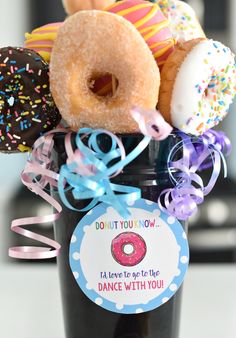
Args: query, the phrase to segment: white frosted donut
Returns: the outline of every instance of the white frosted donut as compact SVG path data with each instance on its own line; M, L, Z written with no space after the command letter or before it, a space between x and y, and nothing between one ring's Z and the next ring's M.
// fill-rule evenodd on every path
M157 2L160 6L163 12L169 20L171 33L172 33L174 38L178 41L186 41L197 38L204 38L205 34L201 26L194 10L190 5L185 2L177 0L158 0Z
M230 49L219 42L205 39L197 39L185 43L181 46L177 47L175 52L171 55L163 69L160 92L159 108L161 112L173 126L189 134L198 135L215 126L224 118L228 111L236 92L236 69L234 56ZM170 73L172 74L170 79Z
M159 71L151 52L141 35L131 23L118 15L106 12L93 10L89 11L80 11L68 18L60 29L52 51L50 67L50 84L53 97L62 116L74 131L84 126L96 128L103 128L116 133L127 133L139 131L138 125L133 119L130 112L134 105L146 108L155 108L158 100L160 77ZM111 74L117 79L118 85L112 96L98 96L92 90L93 82L98 77L107 74Z

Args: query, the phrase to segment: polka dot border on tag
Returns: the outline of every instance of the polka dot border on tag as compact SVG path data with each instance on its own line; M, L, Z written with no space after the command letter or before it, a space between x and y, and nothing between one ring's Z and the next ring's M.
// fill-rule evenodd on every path
M98 218L106 213L108 208L113 208L104 203L100 204L88 212L80 221L75 229L71 239L69 257L71 270L76 281L82 290L89 299L96 304L110 311L119 313L130 314L136 314L152 310L168 302L170 298L172 298L179 288L183 281L188 268L189 258L189 248L186 234L180 222L175 218L161 211L156 203L150 201L148 200L140 199L133 203L131 207L130 204L126 207L142 209L151 212L157 212L161 219L167 223L175 237L179 248L179 264L175 276L167 288L157 297L146 304L126 305L116 304L102 297L93 289L89 285L85 277L81 268L79 251L86 229Z

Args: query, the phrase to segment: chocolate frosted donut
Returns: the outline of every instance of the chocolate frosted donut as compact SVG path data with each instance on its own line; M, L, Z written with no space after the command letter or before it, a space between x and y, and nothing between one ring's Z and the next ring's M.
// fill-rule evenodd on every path
M6 47L0 49L0 152L20 152L28 151L38 137L43 133L52 129L57 125L61 117L56 107L50 92L49 85L48 64L35 52L29 49Z

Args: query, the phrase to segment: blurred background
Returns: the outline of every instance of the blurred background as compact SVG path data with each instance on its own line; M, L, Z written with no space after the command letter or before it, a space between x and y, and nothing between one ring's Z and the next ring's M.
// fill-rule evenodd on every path
M236 197L236 134L235 130L236 120L236 103L231 106L230 112L225 121L218 127L225 132L232 142L233 150L227 161L228 165L228 178L224 180L222 175L213 192L208 196L196 215L191 218L189 226L189 238L191 253L191 262L189 271L184 287L183 303L180 338L222 338L235 338L236 326L235 320L236 306L236 296L233 291L236 280ZM46 263L32 262L17 262L7 257L8 246L27 245L28 241L10 232L11 219L28 216L43 215L47 214L50 209L46 204L28 191L21 184L20 175L25 163L27 155L23 154L11 155L0 154L0 185L1 189L0 198L0 328L0 335L5 338L12 338L17 334L17 338L64 338L61 311L58 281L55 260ZM0 46L22 46L24 41L24 33L44 24L64 20L66 16L60 0L0 0ZM236 0L189 0L188 3L196 10L208 37L222 42L236 52ZM38 232L53 237L52 226L48 225L43 227L36 227Z

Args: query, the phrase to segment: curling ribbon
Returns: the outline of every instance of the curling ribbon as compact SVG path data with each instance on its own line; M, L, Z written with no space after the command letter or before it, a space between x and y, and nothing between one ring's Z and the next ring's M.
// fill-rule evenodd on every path
M158 111L154 110L148 110L138 107L133 107L131 111L131 114L135 121L138 123L140 131L145 135L149 136L155 139L160 141L165 139L169 136L173 129L173 127L165 121L163 117Z
M57 187L58 174L51 169L51 153L54 145L53 136L54 132L65 132L65 129L58 129L44 135L37 140L34 145L31 153L28 159L24 170L21 175L22 182L26 186L33 192L42 198L55 208L57 212L50 215L24 218L13 220L11 226L12 231L16 233L40 242L47 245L47 247L31 246L21 246L9 248L9 256L20 259L46 259L56 257L59 253L61 246L56 241L22 228L23 225L42 224L52 222L58 219L62 209L60 204L43 190L48 184L52 187Z
M219 142L211 143L213 140L212 135L214 140L218 139L215 131L208 131L208 133L197 138L191 137L181 132L176 132L176 134L180 136L182 140L173 147L168 157L167 163L169 175L175 186L172 188L166 189L159 195L158 203L161 209L181 220L187 220L191 215L197 211L199 205L204 201L204 197L210 193L214 186L217 180L221 170L221 163L223 163L224 177L227 177L227 168L225 159L222 150L224 150L223 144L229 149L228 140L227 138L223 141L222 133L220 137L222 145L219 150ZM201 177L196 172L205 167L206 162L209 169L211 161L212 173L207 185L205 185ZM182 149L183 157L178 160L174 161L173 160Z
M230 153L232 149L231 143L229 139L224 132L211 129L207 131L201 136L201 137L203 141L202 143L198 143L196 146L196 154L202 153L203 145L205 143L211 147L212 147L220 151L224 156L228 156ZM207 161L202 164L199 169L201 171L212 167L212 162L210 156Z
M61 200L71 210L83 212L88 211L100 202L103 202L113 206L124 218L130 215L126 205L130 201L134 201L141 198L141 192L139 188L111 183L110 179L119 173L126 165L134 160L149 144L151 137L145 136L136 148L135 148L126 156L122 142L117 136L105 130L93 130L89 128L83 128L77 133L76 140L77 149L73 152L70 145L71 143L69 136L65 139L65 146L68 158L66 164L61 167L58 184L58 189ZM66 183L72 193L74 200L89 200L88 205L79 209L72 206L68 199L64 188ZM98 140L101 135L109 137L111 145L109 150L103 152L101 143L99 144ZM86 138L86 144L82 141Z
M217 180L221 170L221 164L223 162L224 176L227 177L227 165L223 154L228 155L231 149L230 141L223 132L213 130L209 130L198 138L191 137L179 131L175 131L174 134L182 139L172 149L168 157L167 163L169 175L174 187L162 191L158 199L158 203L161 210L172 215L181 220L187 220L191 215L197 211L198 207L204 200L204 196L208 195L213 188ZM151 137L157 140L161 140L165 138L171 133L172 129L160 114L154 110L146 110L135 107L131 113L136 122L137 122L142 133ZM211 176L207 185L205 186L203 180L196 172L213 167ZM175 161L173 159L182 151L183 155L181 158Z

